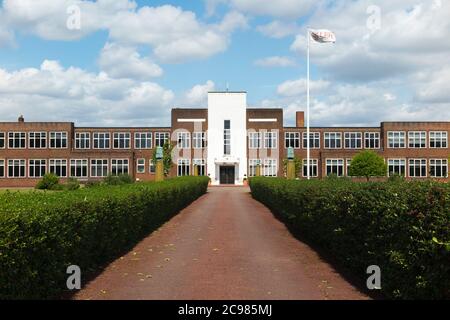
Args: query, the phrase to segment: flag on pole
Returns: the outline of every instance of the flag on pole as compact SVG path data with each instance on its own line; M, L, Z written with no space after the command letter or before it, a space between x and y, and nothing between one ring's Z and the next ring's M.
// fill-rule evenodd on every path
M321 43L335 43L336 41L336 37L334 33L330 31L325 29L320 29L322 30L312 30L310 31L311 37L314 41Z

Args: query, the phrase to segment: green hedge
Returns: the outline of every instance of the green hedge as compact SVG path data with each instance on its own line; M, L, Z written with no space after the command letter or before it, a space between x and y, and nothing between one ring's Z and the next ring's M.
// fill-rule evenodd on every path
M88 274L128 250L137 242L194 200L206 192L209 179L202 177L184 177L161 182L119 186L106 186L67 192L54 192L6 193L0 194L0 299L45 299L59 297L65 290L67 277L66 270L69 265L79 265L82 271L82 276Z
M382 294L388 298L403 299L450 299L450 187L446 184L440 184L427 181L417 182L402 182L356 183L349 181L289 181L280 179L260 177L249 180L253 197L266 205L288 225L295 232L317 244L335 257L338 263L363 280L367 279L366 268L371 265L377 265L381 267Z

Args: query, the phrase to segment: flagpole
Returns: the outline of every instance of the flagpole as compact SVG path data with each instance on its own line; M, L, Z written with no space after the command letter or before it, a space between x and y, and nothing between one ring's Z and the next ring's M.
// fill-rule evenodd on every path
M310 78L310 30L311 29L307 28L307 179L310 180L310 82L309 84Z

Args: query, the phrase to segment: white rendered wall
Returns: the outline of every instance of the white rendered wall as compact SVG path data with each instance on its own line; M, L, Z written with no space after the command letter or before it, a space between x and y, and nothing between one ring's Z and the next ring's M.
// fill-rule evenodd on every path
M217 93L213 92L208 94L208 153L207 162L208 174L210 175L212 184L216 185L220 183L220 166L216 165L216 161L228 157L239 161L239 164L235 166L236 176L236 184L242 184L244 176L247 172L247 155L246 112L247 106L246 93L224 92ZM231 154L228 156L224 156L224 120L231 120Z

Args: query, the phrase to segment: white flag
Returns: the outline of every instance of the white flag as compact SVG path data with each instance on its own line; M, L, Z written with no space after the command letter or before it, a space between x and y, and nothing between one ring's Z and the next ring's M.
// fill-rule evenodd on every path
M311 38L315 41L321 43L335 43L336 41L336 37L334 33L328 30L323 29L321 30L311 30Z

